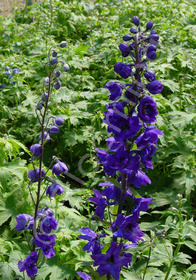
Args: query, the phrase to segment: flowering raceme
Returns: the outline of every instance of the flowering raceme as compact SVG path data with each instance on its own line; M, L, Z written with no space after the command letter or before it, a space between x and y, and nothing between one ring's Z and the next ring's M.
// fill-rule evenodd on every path
M47 258L51 258L55 256L55 250L54 248L56 240L55 234L51 234L53 230L57 230L58 222L54 215L53 211L44 203L45 207L40 209L40 205L43 197L48 195L51 200L56 195L63 194L64 190L60 184L56 183L54 179L48 176L48 171L52 165L52 174L58 176L62 173L66 173L68 170L66 164L59 160L57 157L53 156L52 161L47 171L44 170L43 163L44 146L46 142L50 141L51 137L62 129L65 120L60 116L55 117L47 114L50 98L53 88L57 90L61 85L59 78L61 73L57 67L59 62L63 63L63 68L66 73L69 69L69 67L64 61L58 61L58 52L51 48L48 54L49 62L45 65L48 77L44 78L44 91L35 107L36 114L41 128L41 133L39 136L39 142L30 146L30 151L32 155L30 162L32 163L33 169L29 170L28 177L30 181L28 185L29 192L33 203L34 211L34 216L27 214L19 214L16 218L16 222L15 231L25 231L25 234L29 249L31 252L24 261L18 261L18 267L20 272L26 271L27 275L34 280L40 266L40 259L41 255ZM62 48L67 47L67 41L62 41L58 46ZM12 72L18 75L19 71L16 67ZM31 188L37 184L37 189L33 192ZM9 66L5 71L10 72ZM39 167L36 167L37 163ZM44 187L42 184L44 182Z
M86 235L78 237L89 241L84 249L91 253L91 257L94 261L94 266L98 266L97 271L100 275L106 275L109 280L112 276L115 280L119 280L121 268L129 266L132 259L131 254L125 250L130 247L137 246L137 242L142 242L144 234L140 229L138 222L140 215L140 211L147 211L151 202L152 204L152 198L134 197L130 188L140 188L152 182L146 174L148 168L153 169L152 158L157 148L158 137L163 134L160 130L156 128L155 124L158 113L156 102L150 94L154 95L161 93L163 87L160 81L156 79L156 75L154 71L148 68L147 63L153 60L157 57L157 47L159 38L155 30L151 30L154 24L151 21L147 22L145 29L142 32L139 17L135 15L132 19L134 26L130 28L131 34L127 34L123 36L124 43L119 44L119 50L124 58L131 57L131 63L117 62L114 66L114 71L125 79L130 78L130 82L123 84L115 81L106 83L106 87L110 94L109 99L112 103L107 104L103 121L108 127L108 132L114 134L106 139L108 150L96 149L99 162L103 165L103 169L108 177L108 182L102 183L98 186L103 187L102 191L94 189L94 196L87 199L97 207L94 214L97 218L103 221L108 218L109 229L110 233L110 245L107 244L108 251L104 250L104 238L98 239L98 234L88 228L79 230ZM130 208L126 209L126 201L132 201ZM100 250L93 250L93 245ZM116 178L109 178L116 175Z

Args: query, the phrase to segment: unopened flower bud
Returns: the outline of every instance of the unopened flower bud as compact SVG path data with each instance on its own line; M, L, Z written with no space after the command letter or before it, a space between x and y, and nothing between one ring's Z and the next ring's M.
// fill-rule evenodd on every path
M43 102L46 102L48 98L48 93L46 92L44 92L41 97Z
M59 118L58 116L55 120L55 123L59 126L63 125L64 123L64 119L63 118L59 116Z
M58 59L56 58L52 59L51 59L49 63L50 65L54 65L58 63Z
M152 21L148 21L150 22L147 22L146 26L146 30L150 30L153 26L153 22Z
M53 57L57 57L58 54L56 50L53 50L52 55Z
M55 77L58 77L56 78L60 77L61 73L60 70L56 70L55 75Z
M130 30L131 33L136 34L137 34L138 30L132 27Z
M141 25L140 24L140 21L138 16L133 16L132 18L132 22L137 26Z
M63 68L64 71L66 72L70 70L70 68L68 64L66 63L64 63Z
M54 83L54 87L57 91L61 86L61 84L60 80L58 80Z
M58 126L54 125L52 125L49 129L49 134L55 134L59 133L60 130L59 130Z
M66 41L62 41L59 46L62 48L65 48L67 46L67 42Z
M129 34L127 34L123 36L123 40L126 41L130 41L133 37Z

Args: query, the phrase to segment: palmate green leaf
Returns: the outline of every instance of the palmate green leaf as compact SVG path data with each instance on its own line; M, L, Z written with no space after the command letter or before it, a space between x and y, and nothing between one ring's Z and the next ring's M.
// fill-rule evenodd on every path
M170 79L166 80L162 79L161 82L163 85L164 86L168 87L173 93L174 93L178 92L179 88L179 84L178 83L173 81L174 80L168 80Z
M10 263L5 262L4 263L0 263L0 279L3 280L14 279L14 277L13 270L9 264Z
M182 252L179 252L177 256L175 258L175 262L176 262L183 264L187 264L185 265L190 264L191 264L190 258L191 260L192 258L192 257Z
M38 273L35 278L37 280L45 280L47 276L49 276L48 280L61 280L65 279L68 280L72 280L77 276L74 266L69 265L65 264L61 264L61 266L58 262L58 258L56 257L54 257L50 259L47 259L45 263L39 268Z

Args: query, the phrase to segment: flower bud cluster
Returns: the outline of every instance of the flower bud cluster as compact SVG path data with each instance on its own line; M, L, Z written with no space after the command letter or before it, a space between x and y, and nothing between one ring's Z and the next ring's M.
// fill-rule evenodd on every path
M122 266L129 266L132 258L130 253L126 252L126 248L137 246L137 242L143 238L144 234L140 229L138 222L141 211L146 211L152 202L152 198L135 197L131 191L132 187L140 188L143 185L151 184L150 178L145 173L148 168L153 169L152 158L157 148L158 137L163 133L154 125L158 112L156 103L151 95L161 93L163 87L160 81L156 79L156 75L154 71L148 68L147 62L155 59L157 55L156 52L159 38L155 30L151 30L154 24L151 21L147 22L146 27L142 32L140 25L140 19L135 15L132 19L135 26L130 29L130 34L123 35L123 40L127 43L120 43L119 48L123 57L130 57L132 63L117 62L114 67L115 72L125 79L130 78L130 81L124 84L113 82L108 82L105 87L109 90L110 94L109 100L113 102L106 106L103 122L107 124L109 133L114 134L107 139L108 152L97 148L97 154L107 176L117 176L116 183L108 178L107 182L101 183L99 187L103 187L102 193L94 188L94 196L87 199L96 206L96 208L93 219L98 219L102 220L106 218L106 210L110 209L114 205L118 206L117 216L107 211L110 218L111 243L109 248L104 255L101 251L102 245L97 233L93 232L88 227L80 230L84 235L78 237L89 241L84 248L87 252L92 252L91 256L94 261L94 266L98 266L97 271L102 275L112 275L115 280L119 279ZM133 206L129 213L125 208L125 201L132 201Z
M19 74L20 72L21 71L17 68L12 68L14 65L13 61L11 64L10 62L10 66L5 66L5 74L8 78L8 83L11 84L16 84L16 82L17 81L13 80L15 75ZM0 84L0 88L2 88L2 89L6 87L6 84L2 83L4 84ZM19 85L21 84L20 82Z
M31 145L30 150L32 156L31 161L33 164L33 169L28 171L29 185L29 189L35 208L34 217L27 214L19 214L16 218L17 223L15 229L18 231L28 231L32 232L33 237L31 240L31 244L30 248L31 252L24 261L19 261L18 266L21 272L26 270L27 274L30 278L34 278L35 274L37 274L37 264L39 257L39 251L47 258L55 257L55 252L54 248L56 236L50 232L57 229L58 223L51 209L47 207L43 208L40 208L40 202L43 196L47 195L51 198L64 192L63 186L59 184L47 174L49 169L46 171L42 168L43 164L42 160L43 160L44 145L49 141L51 136L59 132L64 123L64 119L60 116L47 116L47 111L49 103L49 99L53 89L59 89L61 85L59 78L61 74L60 70L57 67L59 62L63 64L63 69L66 73L69 69L69 66L65 63L61 61L58 61L58 52L52 48L49 50L48 59L49 62L46 65L47 76L44 80L44 92L42 93L40 101L36 105L35 109L41 128L41 132L38 143ZM69 171L65 163L61 162L58 158L53 157L50 167L52 166L52 172L53 176L58 176ZM31 185L37 182L37 188L36 197L34 197L31 191ZM64 41L57 45L62 48L66 47L68 44ZM43 182L48 185L45 189L41 188ZM37 169L36 167L37 161L39 162ZM8 67L5 71L9 71Z

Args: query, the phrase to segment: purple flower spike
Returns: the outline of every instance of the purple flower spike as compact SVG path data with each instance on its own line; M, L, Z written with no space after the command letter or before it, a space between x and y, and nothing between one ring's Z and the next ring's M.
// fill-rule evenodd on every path
M41 145L39 144L35 144L30 147L30 151L33 155L34 157L38 157L41 153Z
M123 243L121 243L117 246L118 245L114 242L112 242L110 247L106 253L107 254L96 254L91 256L94 261L94 266L99 266L97 270L101 275L104 275L109 273L113 276L115 280L119 280L121 268L123 266L125 266L129 264L131 260L130 261L130 257L124 256L120 256L123 245Z
M15 227L15 230L19 231L26 230L31 230L33 229L34 217L31 216L27 214L20 214L18 215L17 215L16 219L17 223Z
M40 227L41 231L45 231L43 232L47 234L51 233L52 230L56 230L58 225L58 221L53 217L49 216L46 216L43 220Z
M56 125L61 126L64 124L64 119L63 118L59 116L59 118L58 116L55 120Z
M52 169L52 173L58 176L62 173L66 173L68 170L68 169L65 163L62 162L58 160L58 162L54 165Z
M50 196L48 197L53 197L57 194L58 195L62 194L64 191L63 187L59 184L55 182L56 183L54 183L47 188L46 193L48 195Z
M36 237L35 236L35 241L34 241L37 246L38 247L42 249L42 251L43 255L47 258L51 258L51 257L55 256L55 251L53 247L54 247L55 243L56 236L54 235L46 235L38 233Z
M78 275L84 280L92 280L92 279L88 274L81 272L77 272Z
M26 270L28 277L32 278L30 279L34 278L34 277L37 273L37 267L36 265L38 258L37 252L33 252L28 256L27 256L26 260L22 261L19 261L18 264L19 271L22 272Z

